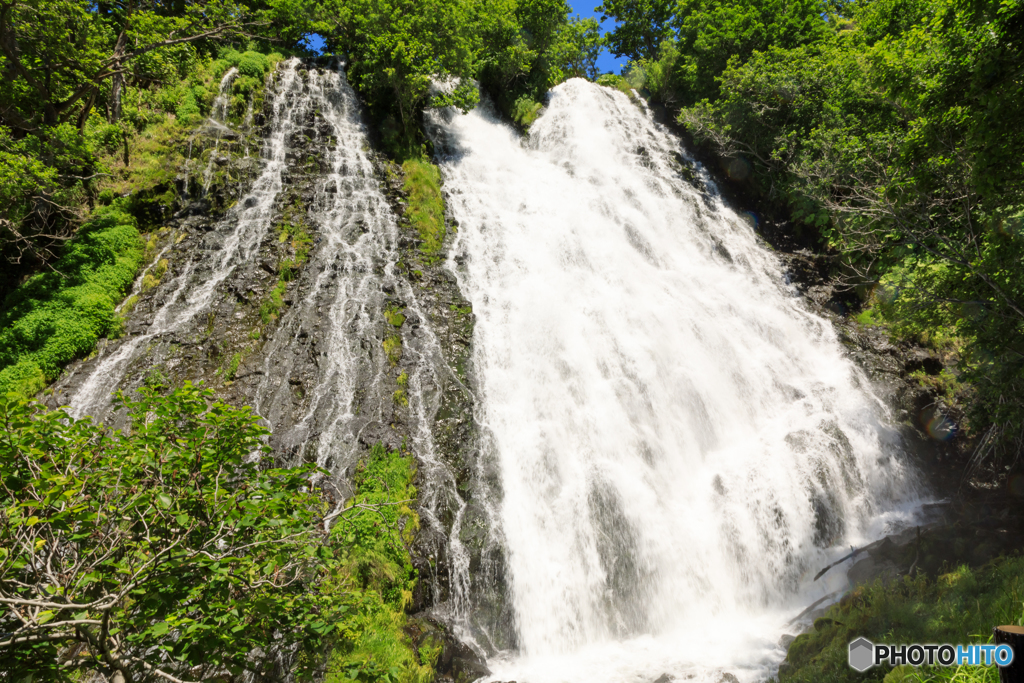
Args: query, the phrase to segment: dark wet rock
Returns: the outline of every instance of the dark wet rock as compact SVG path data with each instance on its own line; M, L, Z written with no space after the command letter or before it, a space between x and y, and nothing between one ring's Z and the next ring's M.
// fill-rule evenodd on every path
M670 674L666 673L663 674L653 681L653 683L669 683L677 679Z
M491 673L482 654L478 652L455 636L449 627L435 618L422 615L414 615L409 621L406 631L417 650L425 646L434 647L440 644L442 649L435 665L436 681L448 683L470 683Z
M943 362L936 352L927 349L917 348L908 351L905 355L904 367L907 373L922 371L928 375L936 376L940 374L944 366Z
M402 443L401 434L389 426L378 422L371 422L362 429L359 434L359 440L365 447L370 448L376 443L381 443L387 448L391 450L400 450Z

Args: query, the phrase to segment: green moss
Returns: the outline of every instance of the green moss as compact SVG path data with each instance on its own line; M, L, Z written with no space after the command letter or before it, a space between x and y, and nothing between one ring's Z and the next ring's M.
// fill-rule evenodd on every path
M100 337L118 329L120 323L113 310L134 278L143 257L143 245L134 219L118 207L100 207L69 244L54 270L34 276L10 294L4 302L0 316L0 392L30 393L42 382L52 381L67 363L92 351Z
M402 371L397 378L396 381L399 387L405 388L408 384L409 376L405 371Z
M388 335L384 340L382 344L390 365L395 366L401 360L402 354L402 343L400 338L396 335Z
M399 308L395 307L388 307L384 312L385 318L389 324L396 328L400 328L404 324L405 316L401 313Z
M407 407L409 403L407 394L404 389L397 389L393 394L393 402L404 407Z
M408 196L408 206L407 215L413 228L418 231L421 241L420 250L428 263L439 262L445 236L444 212L445 208L440 188L441 177L438 168L426 160L413 159L404 162L402 166L405 173L404 189Z

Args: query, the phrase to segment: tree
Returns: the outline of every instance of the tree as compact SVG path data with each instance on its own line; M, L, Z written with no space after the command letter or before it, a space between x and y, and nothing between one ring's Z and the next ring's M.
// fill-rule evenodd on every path
M302 27L301 0L282 0L246 5L224 0L204 1L120 0L96 3L92 0L0 0L0 155L0 179L12 180L2 192L0 207L0 255L23 271L53 262L80 223L80 205L90 197L91 181L99 175L94 152L82 133L93 109L102 107L111 123L122 118L122 94L131 81L151 82L164 76L151 71L158 55L180 64L189 64L195 43L274 29L286 9L294 10ZM123 126L120 135L127 157L129 130Z
M1024 142L1024 120L1019 103L1024 95L1020 76L1024 62L1024 8L1018 3L881 0L852 7L852 22L822 40L795 47L776 46L730 62L718 80L718 97L683 110L680 119L700 141L711 143L723 156L742 155L754 165L753 187L817 234L843 258L843 285L875 288L872 302L898 337L942 342L960 348L959 381L969 380L975 394L970 410L969 431L989 434L983 443L1016 462L1024 450L1024 276L1024 170L1019 161Z
M602 12L602 21L612 17L619 23L607 36L607 43L611 51L618 57L625 56L634 61L642 59L657 59L662 41L672 36L672 31L669 23L676 3L672 0L603 0L602 4L595 8L595 12Z
M706 98L713 100L718 96L717 79L731 61L741 65L755 52L773 47L792 48L824 39L831 31L824 17L825 9L820 0L729 0L722 2L711 0L680 0L670 23L678 34L678 48L681 58L676 68L677 90L683 93L683 104L691 104Z
M578 16L563 25L558 34L554 49L555 53L555 60L558 65L560 79L575 77L595 79L598 74L596 63L605 41L600 32L600 24L594 18L582 19Z
M117 404L127 410L131 426L127 432L113 431L30 402L10 399L0 401L0 627L0 669L57 680L73 680L74 672L95 670L127 681L202 679L216 671L234 673L257 670L264 663L252 653L299 644L314 653L345 609L341 601L317 589L338 565L324 532L333 497L316 483L325 473L314 467L278 468L268 461L267 433L250 411L212 401L212 392L188 384L164 397L143 388L137 401L118 395Z
M419 153L419 113L427 103L431 81L436 78L470 76L473 57L473 43L467 32L468 18L464 3L458 0L331 0L320 5L315 26L318 33L324 36L327 50L347 58L349 80L363 96L383 129L385 143L397 157L413 156Z

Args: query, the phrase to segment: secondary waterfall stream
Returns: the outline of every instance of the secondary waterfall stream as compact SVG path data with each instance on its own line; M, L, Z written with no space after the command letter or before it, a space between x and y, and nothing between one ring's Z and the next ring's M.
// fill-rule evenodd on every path
M555 88L548 108L524 140L481 107L467 115L433 116L450 207L460 227L452 266L477 316L474 344L481 422L498 463L502 496L490 502L494 542L504 544L517 647L491 658L494 680L648 682L663 674L716 682L725 670L746 681L762 677L783 655L775 644L788 618L827 589L808 580L831 558L828 547L858 545L907 519L916 497L915 477L903 463L899 439L861 372L844 356L830 323L810 312L785 279L780 263L681 154L681 144L623 94L575 78Z
M310 99L296 70L300 62L293 58L284 64L274 95L269 133L264 149L263 169L251 188L222 223L223 235L214 235L214 239L222 240L210 258L194 257L176 279L177 286L160 309L146 333L125 342L105 356L90 371L90 375L75 394L71 402L72 411L77 415L104 416L110 404L111 394L119 385L129 364L143 352L145 344L153 339L180 330L211 303L219 285L242 263L249 259L259 245L270 225L275 200L282 187L282 173L286 166L289 138L310 104Z

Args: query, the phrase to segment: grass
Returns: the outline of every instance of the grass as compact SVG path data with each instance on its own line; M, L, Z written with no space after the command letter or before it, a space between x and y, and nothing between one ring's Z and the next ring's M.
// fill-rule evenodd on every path
M444 202L440 187L441 178L439 169L428 161L420 159L412 159L404 162L402 166L405 176L403 188L408 196L408 204L407 215L413 228L417 230L421 241L420 250L426 262L432 264L439 261L446 232L444 218Z
M792 667L779 676L782 683L850 683L868 681L935 683L942 681L965 683L993 683L998 680L998 669L978 666L907 668L875 667L862 674L851 669L847 664L848 642L862 636L875 643L940 643L963 644L992 642L992 627L1007 624L1024 625L1024 558L999 558L976 570L963 565L932 580L924 574L885 586L879 584L858 588L816 621L814 630L800 636L790 645L788 659Z
M353 512L345 513L331 534L343 542L343 569L335 587L349 603L348 617L338 627L338 634L328 658L326 683L340 683L347 681L385 681L389 683L430 683L434 677L433 667L441 649L435 642L416 650L405 630L407 619L405 612L410 603L417 576L407 550L419 526L419 518L409 505L415 499L416 490L412 483L416 472L413 458L376 444L359 467L355 478L356 494L347 504ZM354 505L376 505L377 510L353 508Z

